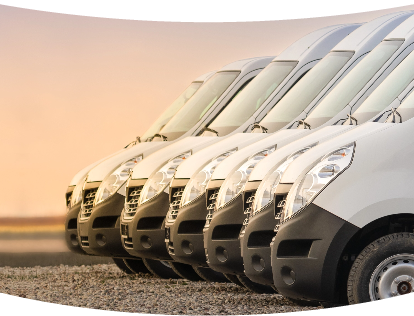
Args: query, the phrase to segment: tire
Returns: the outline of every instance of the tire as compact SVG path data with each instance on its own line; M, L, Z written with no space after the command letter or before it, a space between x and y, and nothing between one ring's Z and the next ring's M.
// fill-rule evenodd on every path
M170 265L172 269L175 273L181 277L190 281L201 281L202 279L196 272L191 265L177 262L169 262Z
M245 287L244 286L239 280L236 275L228 274L223 274L230 282L241 287Z
M154 275L160 278L167 279L180 279L181 277L175 273L171 267L167 262L163 261L148 259L144 259L143 257L143 262L148 270Z
M123 259L116 258L112 258L112 259L117 266L120 270L127 274L134 274L134 272L130 269L128 267L123 260Z
M273 294L277 293L271 286L259 284L260 283L253 282L247 277L243 275L237 275L237 277L242 284L248 289L256 293L261 294Z
M123 260L125 264L132 272L136 274L139 273L144 273L149 274L150 272L145 265L142 260L143 259L125 259Z
M230 282L222 273L215 271L210 268L193 266L194 271L204 280L210 282L222 282L220 283Z
M379 238L367 246L357 257L352 266L348 277L347 290L348 302L351 304L366 302L409 293L414 289L414 234L410 233L395 233Z

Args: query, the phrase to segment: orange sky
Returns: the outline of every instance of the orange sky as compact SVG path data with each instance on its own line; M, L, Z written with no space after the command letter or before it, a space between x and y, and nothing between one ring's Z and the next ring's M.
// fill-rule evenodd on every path
M144 132L150 124L186 87L197 76L236 60L255 56L276 55L300 37L316 29L332 24L368 21L389 12L414 9L414 6L357 14L322 18L266 22L224 23L186 23L133 21L83 17L41 12L0 6L0 105L1 109L0 124L1 133L0 146L3 150L0 160L3 179L0 183L0 216L36 216L61 215L65 213L64 196L67 185L74 174L85 166L119 149Z

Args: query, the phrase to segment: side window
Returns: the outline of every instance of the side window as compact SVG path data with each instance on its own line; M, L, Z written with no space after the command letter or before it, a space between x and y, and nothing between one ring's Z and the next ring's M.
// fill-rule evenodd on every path
M227 105L231 103L236 96L248 85L255 77L252 77L243 84L238 90L230 99L225 106L223 106L217 114L212 118L208 124L206 124L207 126L211 124L210 123L214 121L219 114L227 107ZM201 135L202 134L202 130L201 132L197 135Z

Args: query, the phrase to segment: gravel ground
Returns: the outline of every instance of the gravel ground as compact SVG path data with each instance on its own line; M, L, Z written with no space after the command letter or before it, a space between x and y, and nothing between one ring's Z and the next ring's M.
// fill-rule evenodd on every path
M31 299L67 305L106 310L160 314L215 315L219 314L223 315L260 314L298 311L322 308L296 305L277 294L255 294L239 286L229 283L192 282L184 280L171 280L160 279L145 274L127 275L122 272L113 264L100 264L91 266L65 266L22 268L0 267L0 292Z

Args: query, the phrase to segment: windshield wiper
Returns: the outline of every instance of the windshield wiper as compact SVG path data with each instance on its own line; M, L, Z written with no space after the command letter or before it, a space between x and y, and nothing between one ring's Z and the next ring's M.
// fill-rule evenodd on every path
M300 125L304 125L304 129L311 129L310 123L309 125L306 121L305 123L305 120L299 120L298 122L298 126Z
M154 134L151 140L152 140L156 137L159 137L163 140L161 141L167 141L167 136L157 133L158 134Z
M136 144L141 143L141 140L139 135L138 137L137 135L136 140L133 141L128 144L124 147L125 149L136 145Z
M254 123L251 129L251 131L252 131L257 128L260 128L263 134L264 133L268 133L268 128L267 128L263 126L258 123Z
M391 114L389 115L393 115L392 123L395 123L395 118L397 114L400 119L400 122L398 123L402 123L402 117L398 111L397 112L397 108L392 108L391 110Z
M348 118L350 122L350 125L354 125L352 123L352 121L355 121L355 125L358 125L357 120L357 119L350 114L347 114Z
M202 130L201 134L206 131L214 133L218 136L219 136L219 135L218 131L214 130L215 129L210 128L206 125Z

